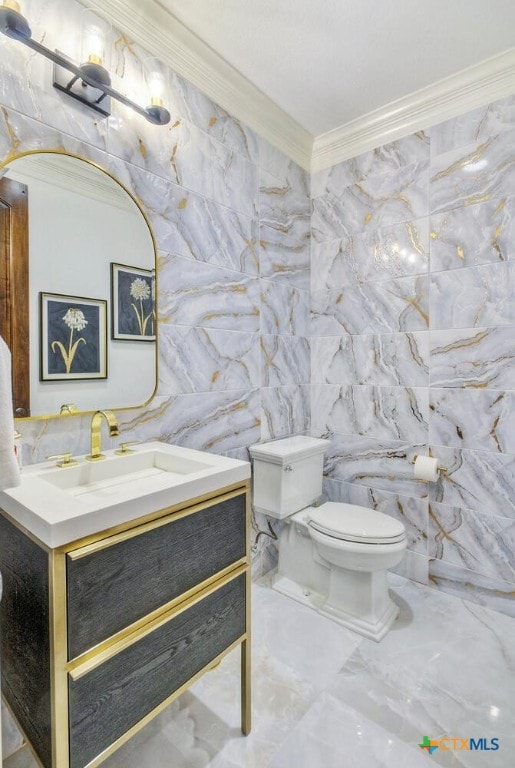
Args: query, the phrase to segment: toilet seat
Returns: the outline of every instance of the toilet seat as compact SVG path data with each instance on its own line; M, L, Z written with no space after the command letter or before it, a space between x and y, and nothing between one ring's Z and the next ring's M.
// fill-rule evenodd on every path
M327 502L316 508L312 507L309 511L309 526L320 533L339 540L368 544L392 544L400 542L406 538L405 529L402 523L390 516L378 511L357 505L343 503Z

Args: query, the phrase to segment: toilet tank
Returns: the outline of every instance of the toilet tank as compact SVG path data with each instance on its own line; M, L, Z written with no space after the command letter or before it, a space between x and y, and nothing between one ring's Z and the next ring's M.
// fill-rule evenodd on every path
M296 436L250 446L249 451L253 461L253 505L256 510L270 516L282 519L312 504L322 493L323 460L329 441L305 436Z

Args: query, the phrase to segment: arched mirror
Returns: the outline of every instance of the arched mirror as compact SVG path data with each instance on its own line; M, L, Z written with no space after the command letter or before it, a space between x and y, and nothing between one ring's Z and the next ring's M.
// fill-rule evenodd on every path
M37 417L143 405L153 396L157 377L156 252L152 233L144 213L129 192L112 175L91 162L61 152L39 151L23 154L6 162L0 171L0 334L10 347L13 358L13 394L15 417Z

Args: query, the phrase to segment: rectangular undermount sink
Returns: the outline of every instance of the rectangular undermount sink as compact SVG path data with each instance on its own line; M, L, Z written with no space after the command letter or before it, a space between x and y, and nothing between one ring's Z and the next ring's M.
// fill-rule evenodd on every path
M0 507L49 547L56 547L112 527L246 480L250 477L250 463L208 453L157 442L136 445L133 453L121 456L107 450L105 459L91 463L80 457L78 466L57 468L54 463L47 462L23 468L21 485L0 493Z

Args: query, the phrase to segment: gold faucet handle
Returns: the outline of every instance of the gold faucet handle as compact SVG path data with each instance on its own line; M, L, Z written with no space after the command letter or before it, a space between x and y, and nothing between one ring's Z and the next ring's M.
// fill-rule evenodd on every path
M78 408L76 404L72 403L66 403L60 406L60 415L70 415L78 413Z
M72 453L64 453L62 454L47 456L47 460L57 460L62 459L62 461L57 461L56 466L61 468L75 466L80 463L76 460L72 459Z
M126 442L122 442L119 448L113 452L117 455L125 455L134 453L135 452L127 447L129 446L141 443L139 441L130 441Z

